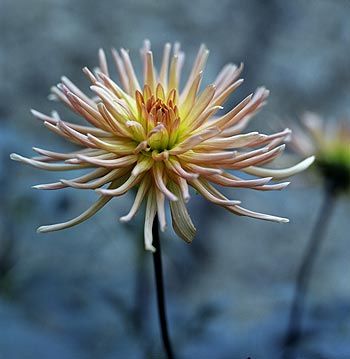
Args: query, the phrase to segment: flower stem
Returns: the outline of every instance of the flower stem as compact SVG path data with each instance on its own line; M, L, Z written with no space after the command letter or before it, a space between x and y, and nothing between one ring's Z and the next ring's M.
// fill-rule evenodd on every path
M336 197L336 191L335 187L326 182L323 200L317 220L314 227L308 244L305 250L299 270L297 275L293 301L289 316L289 322L283 345L283 359L291 359L295 357L295 351L301 336L302 317L303 317L305 306L305 299L309 286L313 267L323 241L332 211L333 211Z
M168 359L173 359L174 357L173 352L168 333L167 319L166 315L165 298L162 269L161 248L159 239L158 218L157 215L154 220L152 229L153 237L153 244L156 250L153 255L154 268L155 274L156 287L158 308L159 319L162 338L165 351L167 355Z

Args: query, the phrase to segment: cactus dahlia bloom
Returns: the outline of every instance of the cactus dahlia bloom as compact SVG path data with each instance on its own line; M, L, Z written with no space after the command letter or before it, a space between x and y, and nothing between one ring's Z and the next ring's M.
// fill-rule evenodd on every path
M248 188L264 191L283 189L288 183L267 184L272 180L290 176L308 167L314 159L310 158L288 169L274 170L256 167L271 161L284 150L283 140L291 133L289 129L270 135L261 134L257 132L241 133L252 117L264 104L269 92L265 88L259 88L224 115L216 115L225 99L243 82L238 78L244 66L226 65L211 84L201 91L200 87L203 71L209 52L205 46L201 46L187 81L181 90L179 83L184 54L176 43L171 51L171 44L165 44L160 70L156 71L149 42L145 41L141 54L143 61L143 80L141 85L136 76L128 52L111 50L121 84L112 81L104 52L99 50L99 68L92 72L85 67L83 71L92 84L90 88L94 95L88 96L74 85L68 78L62 76L62 82L52 89L52 95L73 111L85 119L90 125L78 125L64 120L55 112L50 116L32 110L33 115L43 121L48 129L78 145L82 149L68 153L60 153L34 148L41 155L30 159L12 153L12 159L46 170L61 171L86 169L87 173L72 179L63 179L55 183L38 185L33 187L49 190L70 187L81 189L94 189L100 196L97 202L79 216L67 222L39 227L37 232L48 232L62 229L78 224L92 216L114 197L119 197L135 187L136 195L130 210L120 221L129 221L134 217L143 201L146 201L144 236L146 249L153 251L152 224L157 213L161 230L166 228L165 200L169 201L173 227L178 236L190 243L195 235L195 228L184 205L190 198L189 185L212 203L219 205L236 214L272 221L287 222L287 219L250 211L240 206L240 201L228 199L217 189L215 185ZM251 179L242 178L231 171L240 171L256 176Z
M308 112L302 116L301 121L304 128L295 125L291 143L296 151L303 155L309 155L312 153L316 155L315 165L327 183L332 186L334 190L345 191L350 189L350 126L349 119L342 121L331 121L327 122L322 120L316 113Z

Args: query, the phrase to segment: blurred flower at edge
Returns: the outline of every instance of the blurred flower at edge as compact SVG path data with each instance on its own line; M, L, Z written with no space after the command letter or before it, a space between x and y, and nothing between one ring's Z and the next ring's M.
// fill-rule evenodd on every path
M311 112L307 112L302 116L301 120L303 127L299 126L293 126L293 133L291 137L291 144L297 152L303 156L314 154L316 158L313 166L323 178L327 185L330 185L337 192L348 191L350 188L350 119L325 122L319 115Z

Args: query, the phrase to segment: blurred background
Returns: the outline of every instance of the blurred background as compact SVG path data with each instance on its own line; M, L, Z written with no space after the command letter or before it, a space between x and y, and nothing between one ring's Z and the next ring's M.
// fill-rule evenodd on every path
M94 201L96 194L79 190L41 191L30 189L32 185L59 180L61 173L48 173L8 160L11 151L32 157L31 146L63 151L64 141L46 129L28 112L32 107L47 114L53 109L63 111L62 106L47 99L50 87L64 74L85 90L89 84L81 70L85 65L92 69L97 63L97 50L124 47L129 49L136 68L140 68L139 48L145 38L150 38L158 65L164 42L180 41L186 56L183 79L188 74L199 46L204 42L211 51L203 82L210 83L226 62L245 62L244 83L225 104L225 110L262 85L271 90L268 106L253 119L249 129L270 133L294 123L306 109L317 112L330 121L350 114L350 0L266 0L178 1L142 0L117 1L65 0L0 0L0 295L0 359L56 359L163 358L156 308L151 255L143 250L142 212L128 225L120 224L117 219L127 212L132 202L132 193L115 200L84 224L61 232L37 235L34 230L40 225L64 221L78 215ZM178 358L277 358L280 353L293 293L295 276L322 200L322 183L304 174L293 178L291 186L281 192L261 193L237 189L229 191L232 198L241 200L247 208L290 218L292 222L283 225L234 216L194 195L188 206L198 232L193 244L187 245L177 238L170 227L162 236L165 279L170 332ZM339 197L328 228L324 244L315 264L304 321L304 333L298 351L300 358L350 358L350 290L349 195ZM286 164L296 163L300 158L290 152L285 155Z

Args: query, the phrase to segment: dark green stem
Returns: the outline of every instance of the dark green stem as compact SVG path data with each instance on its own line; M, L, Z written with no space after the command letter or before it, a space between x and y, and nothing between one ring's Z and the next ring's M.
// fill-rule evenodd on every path
M163 279L162 269L161 248L159 238L158 219L157 215L154 220L152 229L153 237L153 244L156 250L153 255L154 266L156 285L157 298L159 319L162 338L165 351L167 355L168 359L174 359L173 352L168 333L167 319L166 315L165 298Z
M306 295L309 287L312 271L322 243L325 237L326 228L327 228L335 202L336 196L336 188L328 183L325 186L324 196L320 211L309 241L304 253L300 267L297 275L294 296L289 316L289 323L283 345L283 359L291 359L295 357L295 352L301 336L302 319L304 314L305 302Z

